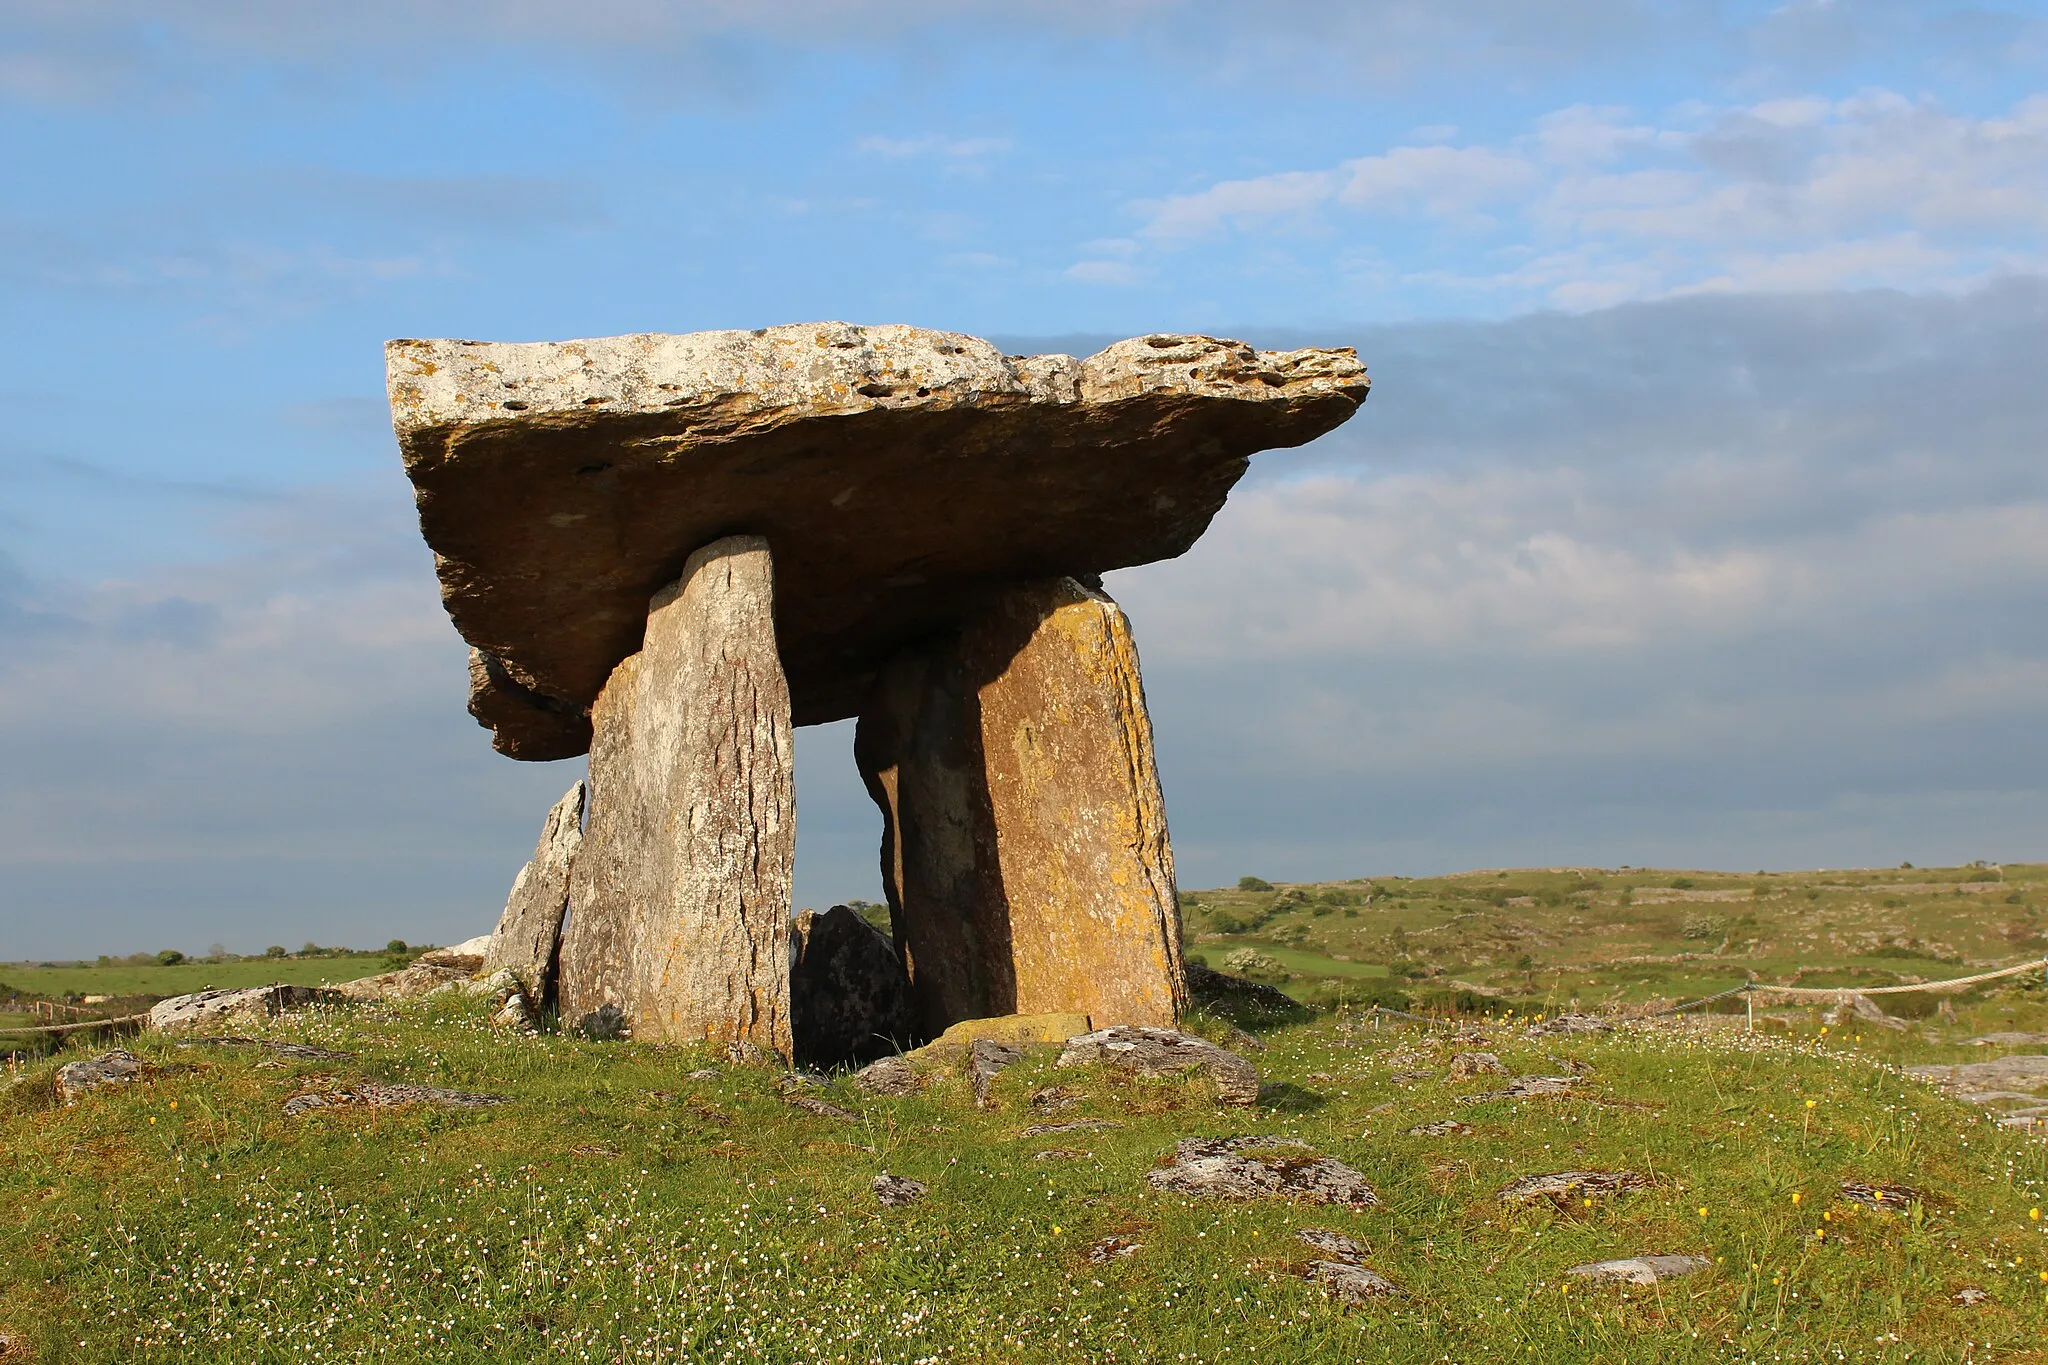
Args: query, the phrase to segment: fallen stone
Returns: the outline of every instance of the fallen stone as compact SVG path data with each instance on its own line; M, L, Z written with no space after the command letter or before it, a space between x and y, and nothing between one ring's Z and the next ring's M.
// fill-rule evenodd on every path
M422 954L414 960L414 965L439 968L456 972L466 977L483 970L486 955L484 951L467 951L468 944L475 944L479 940L470 940L464 945L433 950ZM483 948L488 948L489 939L487 935L480 940Z
M974 1041L983 1039L1015 1046L1062 1043L1089 1030L1087 1015L1069 1012L1056 1012L1047 1014L998 1016L962 1020L948 1027L933 1041L906 1054L913 1061L944 1061L965 1057Z
M1170 1029L1118 1026L1068 1039L1056 1065L1068 1067L1099 1063L1144 1076L1174 1075L1194 1067L1203 1070L1215 1084L1218 1104L1247 1105L1258 1101L1259 1072L1248 1060L1197 1037Z
M1377 1271L1347 1261L1315 1260L1308 1263L1304 1278L1322 1286L1333 1300L1350 1305L1358 1305L1398 1296L1400 1291L1391 1281Z
M615 666L638 647L645 604L690 550L737 525L760 529L783 558L777 628L800 724L854 715L877 668L902 645L958 625L984 585L1051 573L1086 575L1180 555L1200 536L1257 449L1303 444L1346 420L1365 398L1369 381L1350 350L1269 352L1201 336L1153 336L1121 342L1091 357L1008 358L982 339L907 327L823 323L739 331L511 345L400 339L385 348L393 422L452 620L486 654L473 674L472 712L494 728L500 751L535 760L574 756L590 743L585 717Z
M1967 1044L1973 1046L2016 1046L2048 1044L2048 1033L2040 1033L2009 1031L2001 1031L1978 1036L1967 1040Z
M1982 1091L2000 1088L2026 1087L2032 1088L2048 1084L2048 1054L2014 1054L1981 1062L1947 1065L1939 1064L1907 1066L1904 1070L1906 1074L1926 1079L1953 1091Z
M720 1073L716 1068L706 1067L693 1070L686 1074L688 1079L703 1081L718 1079Z
M146 1075L148 1069L135 1054L125 1049L114 1049L88 1060L71 1061L58 1068L53 1079L55 1095L60 1102L68 1106L76 1104L81 1097L90 1092L108 1086L125 1086Z
M1007 1045L986 1038L976 1040L971 1044L968 1065L968 1075L972 1085L978 1107L989 1107L991 1087L1000 1073L1025 1058L1023 1048Z
M494 1107L510 1103L509 1097L419 1085L367 1082L336 1090L303 1092L285 1101L282 1111L286 1116L297 1116L320 1110L349 1107L380 1108L419 1105L456 1109L476 1109Z
M1503 1099L1517 1099L1570 1093L1578 1081L1577 1076L1526 1076L1517 1078L1504 1090L1456 1096L1456 1103L1472 1105Z
M1146 1178L1156 1189L1198 1197L1237 1199L1281 1197L1358 1207L1376 1206L1379 1197L1359 1171L1331 1158L1306 1155L1306 1144L1295 1138L1254 1136L1228 1139L1188 1138L1177 1143L1171 1163L1149 1172Z
M1980 1287L1967 1286L1958 1290L1953 1296L1953 1301L1960 1305L1970 1307L1978 1306L1990 1300L1990 1294Z
M1032 1153L1030 1159L1035 1160L1080 1159L1091 1154L1073 1149L1057 1148L1047 1148Z
M1566 1014L1535 1022L1524 1029L1527 1036L1584 1035L1606 1034L1613 1032L1613 1025L1597 1016L1585 1014Z
M419 999L438 990L467 982L471 971L427 963L422 959L402 969L340 983L332 989L343 998L356 1003L384 1002L389 1003Z
M1406 1134L1412 1136L1430 1136L1469 1135L1473 1130L1469 1125L1450 1119L1443 1119L1418 1124L1406 1130Z
M1362 1260L1367 1250L1352 1238L1336 1232L1322 1229L1309 1228L1297 1230L1296 1236L1300 1241L1334 1259L1356 1263Z
M2035 1114L2016 1113L1999 1116L1996 1121L1998 1127L2023 1131L2031 1131L2038 1128L2048 1128L2048 1118Z
M816 1116L846 1121L859 1121L859 1115L823 1100L808 1095L792 1094L785 1097L785 1104Z
M1686 1276L1708 1268L1711 1263L1704 1257L1694 1255L1660 1254L1609 1260L1578 1265L1567 1269L1566 1274L1599 1282L1619 1282L1640 1285L1651 1285L1661 1281Z
M821 914L806 909L793 920L790 983L791 1025L796 1058L804 1064L822 1066L865 1063L895 1052L913 1040L918 1023L908 975L891 939L849 907L840 904Z
M1586 1199L1595 1196L1607 1196L1649 1187L1652 1183L1647 1176L1634 1172L1567 1171L1520 1178L1502 1187L1496 1195L1502 1204L1524 1203L1545 1199L1561 1205L1572 1198Z
M1021 1137L1031 1137L1072 1132L1120 1129L1126 1125L1118 1121L1097 1119L1082 1119L1029 1125L1022 1130Z
M784 1074L778 1082L779 1088L786 1093L804 1088L819 1089L823 1088L829 1083L828 1078L819 1072L802 1069L792 1069Z
M535 1000L545 1004L554 994L563 923L568 907L570 873L581 842L587 784L579 779L547 813L532 857L518 872L480 965L483 971L510 970Z
M1909 1027L1908 1021L1889 1015L1865 995L1856 993L1844 997L1826 1017L1830 1025L1839 1026L1855 1020L1871 1023L1896 1031L1903 1031Z
M1926 1204L1926 1198L1922 1192L1912 1187L1894 1184L1878 1184L1856 1181L1842 1181L1839 1186L1840 1195L1846 1200L1866 1207L1891 1211L1903 1211L1915 1203Z
M571 869L571 914L561 944L558 990L562 1017L578 1021L610 1004L623 1012L635 1039L645 1042L749 1042L778 1057L790 1058L790 894L795 832L792 737L788 692L775 642L776 574L765 539L733 535L690 553L680 577L646 601L640 650L619 662L595 703L588 828Z
M1133 1024L1172 1026L1185 1008L1177 895L1136 651L1125 615L1105 593L1066 577L1025 582L1003 593L956 635L941 636L890 661L860 716L855 757L884 818L884 883L924 1025L929 1030L964 1017L1060 1010Z
M1113 1234L1101 1238L1092 1243L1085 1254L1089 1263L1100 1265L1127 1258L1142 1248L1143 1243L1131 1237Z
M871 1187L877 1198L883 1205L894 1207L906 1205L924 1197L929 1189L924 1183L906 1177L891 1175L885 1171L873 1179Z
M852 1081L858 1088L873 1094L894 1097L900 1097L915 1093L921 1086L921 1077L908 1059L902 1056L891 1056L876 1060L855 1074Z
M171 1033L213 1023L270 1017L314 1005L339 1003L347 998L338 990L280 984L250 988L210 990L168 998L151 1007L146 1027Z
M532 1034L538 1032L539 1022L524 992L516 991L506 997L491 1016L490 1023L495 1028L509 1032Z
M1184 968L1189 997L1198 1003L1231 1007L1248 1006L1273 1015L1291 1015L1303 1012L1303 1006L1279 988L1240 976L1217 971L1199 963L1188 963Z
M1033 1092L1030 1098L1031 1108L1042 1113L1056 1113L1079 1104L1085 1097L1080 1093L1060 1085L1046 1085Z
M1446 1083L1456 1083L1484 1074L1507 1074L1507 1069L1495 1054L1483 1052L1460 1052L1452 1057L1446 1079Z
M358 1055L353 1052L327 1049L315 1046L276 1040L224 1036L190 1039L180 1043L179 1048L215 1047L236 1048L249 1047L292 1060L303 1061L329 1061L352 1060Z

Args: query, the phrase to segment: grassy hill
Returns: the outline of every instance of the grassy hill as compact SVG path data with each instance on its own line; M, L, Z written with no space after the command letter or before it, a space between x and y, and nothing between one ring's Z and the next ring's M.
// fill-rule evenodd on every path
M984 1108L958 1076L905 1099L872 1097L841 1076L793 1092L846 1110L846 1118L790 1105L785 1074L692 1050L493 1033L476 1005L446 999L284 1018L247 1033L354 1053L326 1061L138 1038L149 1078L55 1108L43 1060L0 1094L0 1328L12 1361L1387 1361L2048 1360L2048 1145L1901 1074L1906 1062L1982 1060L1966 1039L1989 1030L2048 1031L2048 998L2024 981L2001 984L1907 1030L1822 1025L1794 1010L1765 1034L1726 1017L1669 1021L1593 1036L1529 1034L1524 1009L1431 1029L1336 1009L1273 1023L1200 1015L1193 1027L1254 1057L1267 1083L1255 1110L1219 1108L1206 1079L1136 1080L1034 1057L999 1077ZM1733 901L1657 901L1651 879L1564 871L1195 894L1199 903L1267 923L1196 940L1211 958L1243 945L1273 952L1309 991L1332 962L1363 986L1461 981L1526 997L1641 998L1762 969L1948 975L1954 966L1867 953L1904 935L1969 963L2029 921L2029 891L1951 891L1985 875L1919 874L1931 890L1827 890ZM1363 1172L1382 1200L1373 1208L1204 1201L1151 1188L1145 1177L1182 1137L1290 1136ZM510 1098L492 1109L344 1108L286 1117L287 1096L368 1079L456 1087ZM1349 1235L1402 1296L1348 1309L1306 1280L1305 1227ZM1579 1262L1658 1251L1706 1256L1708 1270L1648 1288L1594 1287L1563 1274ZM1497 1191L1518 1177L1577 1169L1639 1172L1649 1186L1614 1196L1504 1205ZM1452 1056L1490 1051L1511 1074L1579 1075L1565 1094L1488 1100L1507 1077L1448 1078ZM1844 1199L1842 1181L1908 1184L1925 1196L1896 1214ZM869 1186L885 1170L930 1186L917 1203L886 1208ZM1685 937L1692 915L1757 920L1711 940ZM1409 1130L1442 1119L1471 1130L1428 1136ZM1408 951L1366 962L1400 929ZM1115 1125L1026 1134L1035 1124Z

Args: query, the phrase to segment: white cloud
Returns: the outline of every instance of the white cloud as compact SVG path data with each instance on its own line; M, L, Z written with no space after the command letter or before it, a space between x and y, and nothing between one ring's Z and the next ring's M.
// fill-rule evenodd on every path
M1093 259L1075 262L1062 272L1065 278L1084 284L1118 287L1127 287L1140 283L1145 277L1144 272L1126 260Z
M1459 235L1497 261L1493 268L1425 266L1431 243L1414 248L1404 278L1528 293L1555 305L1581 308L1698 289L1796 290L1842 286L1942 287L1968 283L2001 271L2048 269L2048 95L2024 98L2003 115L1976 117L1876 90L1835 102L1814 97L1721 107L1691 106L1663 125L1636 120L1625 110L1573 106L1539 119L1525 134L1494 146L1404 145L1324 169L1283 171L1132 206L1144 221L1137 236L1159 249L1182 247L1224 233L1255 234L1303 224L1364 231L1374 222L1410 220Z

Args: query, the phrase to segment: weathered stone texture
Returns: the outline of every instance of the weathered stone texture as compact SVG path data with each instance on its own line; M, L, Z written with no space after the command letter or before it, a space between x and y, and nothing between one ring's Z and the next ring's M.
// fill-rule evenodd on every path
M570 871L581 843L586 787L581 779L549 810L533 855L516 876L501 917L483 956L482 970L493 972L507 968L516 976L532 1001L543 1004L553 993L563 923L568 903Z
M1257 450L1305 443L1349 418L1370 384L1350 349L1265 352L1214 337L1161 335L1120 342L1091 357L1005 357L986 340L908 327L820 323L741 331L508 345L451 340L398 340L385 348L392 418L452 620L477 650L471 708L502 751L523 758L569 757L591 742L584 717L617 664L641 646L645 604L698 544L739 529L774 544L782 590L777 626L799 722L838 720L858 710L876 670L903 645L958 624L1005 584L1044 574L1090 574L1179 555L1201 534Z
M865 1062L895 1053L912 1042L918 1027L908 978L891 940L849 907L841 905L821 914L808 910L797 914L792 929L790 1009L796 1060L802 1065L825 1066Z
M767 544L755 537L728 537L691 554L681 578L652 598L641 651L619 663L595 705L588 828L571 873L571 907L560 959L560 1010L571 1027L611 1006L622 1012L636 1040L745 1042L788 1058L792 1049L789 997L790 895L795 823L790 699L776 648L774 575Z
M961 633L892 662L860 720L855 756L885 819L883 871L899 939L927 1029L982 1015L1074 1011L1101 1023L1172 1025L1186 1002L1172 861L1135 648L1123 612L1101 591L1062 578L1041 580L1008 591Z
M1198 1068L1213 1080L1219 1104L1249 1105L1257 1102L1260 1080L1256 1067L1245 1058L1198 1037L1169 1029L1117 1026L1068 1039L1056 1065L1063 1067L1102 1064L1142 1076L1165 1076Z
M218 1022L265 1018L312 1005L338 1003L346 998L338 990L295 985L280 984L260 987L210 990L164 999L150 1009L146 1028L172 1032Z

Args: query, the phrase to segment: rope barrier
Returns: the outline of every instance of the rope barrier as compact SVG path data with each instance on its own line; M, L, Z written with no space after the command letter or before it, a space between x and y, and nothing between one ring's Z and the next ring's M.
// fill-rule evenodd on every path
M1749 982L1719 993L1656 1011L1643 1017L1656 1018L1674 1014L1738 995L1772 995L1796 999L1847 1000L1855 997L1950 990L2037 970L2048 969L2048 957L2003 968L1948 980L1881 987L1811 987L1779 986L1755 982Z
M92 1020L62 1025L14 1027L0 1027L0 1036L12 1036L26 1034L61 1034L90 1029L140 1023L148 1018L146 1013Z

